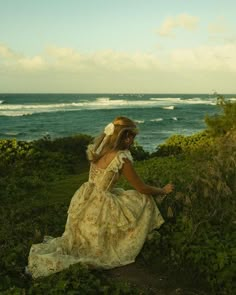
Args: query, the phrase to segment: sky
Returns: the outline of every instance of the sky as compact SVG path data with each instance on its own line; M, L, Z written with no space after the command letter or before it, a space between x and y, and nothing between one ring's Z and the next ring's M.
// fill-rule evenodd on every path
M236 0L121 0L0 0L0 93L210 93L236 93Z

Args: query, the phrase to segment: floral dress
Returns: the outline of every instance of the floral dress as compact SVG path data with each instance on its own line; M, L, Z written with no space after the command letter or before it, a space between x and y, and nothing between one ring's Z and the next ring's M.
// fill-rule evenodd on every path
M132 263L142 248L148 234L155 228L159 228L164 221L156 204L152 197L149 195L142 194L134 190L124 190L120 188L113 188L119 178L121 169L126 159L132 161L132 157L128 149L117 153L106 169L97 168L94 164L91 164L89 176L89 180L82 185L75 193L71 201L68 211L68 216L67 221L63 235L57 238L47 237L42 244L33 244L30 251L28 263L28 268L34 278L45 276L55 273L67 268L71 265L79 262L95 268L99 268L108 269Z

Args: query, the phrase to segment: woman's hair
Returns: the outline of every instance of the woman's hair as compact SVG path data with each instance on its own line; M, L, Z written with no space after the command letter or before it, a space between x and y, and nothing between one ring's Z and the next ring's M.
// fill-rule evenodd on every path
M103 133L94 140L93 144L89 145L87 151L87 156L90 161L94 162L98 161L101 157L109 151L114 150L123 150L127 148L127 145L125 141L129 136L135 136L138 132L135 122L130 119L126 117L121 116L115 118L112 123L114 124L114 131L112 135L108 136L103 132ZM99 153L96 153L96 151L100 145L103 141L104 139L105 141L104 145L102 149Z

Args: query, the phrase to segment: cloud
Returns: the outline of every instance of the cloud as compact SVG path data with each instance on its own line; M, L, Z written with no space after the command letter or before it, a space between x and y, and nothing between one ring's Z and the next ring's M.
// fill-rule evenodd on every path
M71 69L80 71L83 70L87 71L92 70L98 70L119 71L131 69L139 69L143 70L158 67L160 63L156 55L149 53L135 52L137 53L129 53L117 51L109 49L94 52L90 53L81 53L69 48L59 48L52 46L54 47L48 47L45 52L52 61L51 66L67 69Z
M0 63L5 69L14 70L28 70L32 71L42 69L46 67L46 63L43 58L42 56L27 57L14 51L7 46L3 44L0 44Z
M181 28L190 31L196 30L198 25L199 20L197 17L186 14L181 14L174 17L167 17L165 21L163 22L161 26L157 31L157 33L161 36L165 37L169 37L174 36L174 32L173 34L174 29L179 28Z
M130 53L108 49L87 53L83 53L71 48L64 48L53 46L48 47L39 54L32 56L17 55L15 52L3 44L0 48L0 63L1 67L9 70L30 72L31 73L41 71L74 73L95 72L105 72L103 71L114 72L127 71L131 70L144 71L160 68L161 63L156 54L140 52Z
M22 67L23 69L30 70L41 70L46 68L46 63L42 57L40 56L35 56L31 58L22 58L18 59L17 63L15 64L19 67Z
M210 71L221 72L225 71L236 72L236 44L224 44L226 45L210 46L201 46L197 48L181 49L177 49L172 51L170 55L170 62L172 65L173 69L180 70L184 70L205 71L209 72Z
M186 92L209 91L209 89L217 89L218 91L235 92L236 56L236 44L229 43L224 45L208 46L204 45L193 48L180 48L163 52L159 50L154 53L141 52L129 53L109 49L88 53L84 53L71 48L64 48L53 46L48 47L40 53L33 56L19 55L13 50L7 47L1 45L0 52L0 72L8 75L1 75L0 88L1 92L9 92L16 91L25 92L26 90L36 92L114 92Z
M0 44L0 57L7 59L16 59L20 57L21 56L14 51L5 45L4 44Z
M111 69L117 71L127 70L131 69L142 70L146 70L159 67L160 63L156 55L150 53L146 53L138 52L131 54L133 53L120 52L112 50L107 50L103 51L100 51L95 53L88 57L90 61L92 61L95 65L99 67L103 67L107 69Z
M236 72L236 44L231 44L227 44L214 46L204 45L194 48L180 48L169 50L164 53L159 51L155 53L138 52L130 53L112 50L110 49L98 51L90 53L83 53L71 48L64 48L53 46L48 47L39 54L31 57L18 55L12 50L5 46L0 46L0 58L1 71L6 70L16 73L26 74L39 73L44 72L50 75L63 73L68 75L73 74L88 74L92 76L107 73L110 75L121 75L124 73L137 73L145 75L150 75L154 73L160 73L172 71L177 73L183 71L198 71L214 72L227 71Z
M210 23L209 23L207 28L209 33L212 34L222 34L226 33L229 29L224 18L220 17L218 18L214 21Z

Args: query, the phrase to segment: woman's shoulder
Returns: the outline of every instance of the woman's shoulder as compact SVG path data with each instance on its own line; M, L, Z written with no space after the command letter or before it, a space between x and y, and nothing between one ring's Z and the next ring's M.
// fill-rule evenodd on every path
M121 150L117 152L117 158L118 156L121 160L126 159L131 160L129 161L133 162L133 158L129 150L127 149L125 150Z
M119 167L119 169L121 168L126 161L127 160L133 162L133 159L129 150L113 150L115 151L110 151L106 153L103 157L98 160L95 165L97 168L104 169L108 169L106 168L112 169L115 167Z
M118 152L119 151L109 151L101 157L96 163L94 163L97 168L105 169L117 158Z
M131 154L129 150L121 150L114 152L113 156L114 156L107 168L108 168L109 171L113 171L117 172L121 170L124 164L128 161L133 162L133 160Z
M131 161L133 161L132 155L131 154L129 150L118 150L113 151L110 151L110 152L106 154L106 162L110 163L114 161L114 162L116 161L124 163L123 162L123 160L127 159Z
M106 158L111 160L117 157L123 157L132 158L131 154L129 150L125 149L126 150L114 150L107 152L105 156Z

